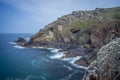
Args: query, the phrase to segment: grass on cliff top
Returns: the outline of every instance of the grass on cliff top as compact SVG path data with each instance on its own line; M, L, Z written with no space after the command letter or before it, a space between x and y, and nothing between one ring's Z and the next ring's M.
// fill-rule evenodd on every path
M116 19L120 19L120 12L115 12L117 13L113 13L113 17L111 18Z
M76 20L78 19L74 20L70 22L69 23L64 25L63 28L62 32L60 33L65 34L66 34L70 32L71 30L72 29L77 30L81 30L88 27L92 24L96 22L95 21L94 19L88 19L90 20L80 22L80 20Z

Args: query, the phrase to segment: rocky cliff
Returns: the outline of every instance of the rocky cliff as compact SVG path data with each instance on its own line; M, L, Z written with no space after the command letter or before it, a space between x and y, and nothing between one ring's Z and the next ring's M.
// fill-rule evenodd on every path
M37 33L33 36L32 36L30 41L37 42L60 42L69 43L86 44L87 46L94 47L100 47L105 44L109 42L112 39L120 36L120 7L115 7L117 8L106 8L108 9L100 8L101 9L97 8L95 10L89 11L75 11L70 14L66 15L63 16L59 18L55 21L49 24L43 29L42 29Z
M60 48L62 52L63 51L68 52L64 54L66 55L60 58L68 58L79 56L83 56L75 62L78 65L88 67L88 69L84 78L84 80L97 80L95 79L104 80L114 80L112 79L110 78L115 78L114 76L116 76L116 78L115 80L119 80L117 76L118 74L119 72L116 70L120 70L120 60L120 38L116 38L119 37L120 37L120 7L116 7L112 8L96 8L95 10L87 11L73 11L71 14L65 15L59 18L55 21L47 25L42 29L39 30L35 35L31 36L30 40L26 42L24 39L20 38L16 41L16 42L25 47L29 47L33 46L37 47L54 48ZM111 40L116 39L113 41ZM109 76L112 75L114 75L113 76Z
M86 75L85 75L83 80L120 80L120 38L117 38L115 39L108 44L104 46L98 51L97 56L97 61L92 62L89 67L87 71L86 70Z
M45 26L44 29L40 29L40 31L31 37L29 41L22 44L22 46L29 47L33 46L40 47L46 47L60 48L62 52L63 51L67 51L66 56L63 57L67 57L84 56L75 62L77 65L87 66L96 59L96 54L99 49L104 45L111 41L112 40L117 37L120 37L120 7L117 7L113 8L96 8L95 10L87 11L73 11L71 14L65 15L59 18L55 21Z

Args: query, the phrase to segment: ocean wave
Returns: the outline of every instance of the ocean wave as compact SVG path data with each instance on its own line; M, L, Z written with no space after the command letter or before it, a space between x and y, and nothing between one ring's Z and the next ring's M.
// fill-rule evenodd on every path
M70 70L74 70L69 66L65 65L62 66Z
M43 47L34 47L34 46L31 48L38 49L46 49Z
M16 44L18 43L12 42L8 42L11 44Z
M81 58L82 58L82 56L78 56L76 57L68 58L64 58L61 60L67 61L71 64L78 68L87 69L89 67L86 67L75 64L75 62Z
M35 79L39 80L37 79L42 80L47 80L45 77L41 76L28 75L24 80L37 80Z
M51 56L49 57L52 59L60 59L64 56L65 56L64 52L56 52L56 54L54 54Z
M57 49L55 48L47 48L45 49L52 50Z
M42 63L38 60L37 59L33 59L31 63L33 67L40 68L41 64Z
M72 78L72 76L76 74L79 70L77 70L72 73L66 76L62 79L59 80L68 80Z
M31 39L28 37L24 39L27 41L29 41Z
M54 49L50 48L51 52L54 53L59 53L59 49L60 51L61 49L52 48Z
M20 49L26 49L26 47L18 46L20 45L16 45L13 47Z
M41 76L28 75L28 77L27 75L24 79L20 79L10 78L4 79L7 80L47 80L45 77Z
M53 53L58 53L60 49L61 50L62 49L53 48L49 48L41 47L37 47L33 46L32 48L37 49L44 49L49 50Z

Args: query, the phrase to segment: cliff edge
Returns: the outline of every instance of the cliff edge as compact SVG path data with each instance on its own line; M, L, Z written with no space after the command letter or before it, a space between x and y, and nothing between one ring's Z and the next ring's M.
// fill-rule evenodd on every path
M97 61L92 62L89 67L87 71L86 70L86 75L85 75L83 80L120 80L120 38L117 38L115 39L106 45L104 46L98 51L97 56Z
M36 47L53 48L58 48L62 50L60 51L64 51L67 52L63 58L66 57L71 57L82 56L80 59L75 62L76 64L88 67L92 61L93 62L97 57L97 53L100 48L111 41L112 40L118 37L120 37L120 7L115 7L113 8L96 8L95 10L87 11L73 11L71 14L65 15L59 18L55 21L47 25L42 29L39 30L35 35L31 36L29 41L28 41L23 44L22 42L22 46L26 47L30 47L34 46Z

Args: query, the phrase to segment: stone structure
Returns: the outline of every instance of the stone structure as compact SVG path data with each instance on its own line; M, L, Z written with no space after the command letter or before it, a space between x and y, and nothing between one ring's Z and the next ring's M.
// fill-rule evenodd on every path
M61 31L63 30L63 26L62 25L58 25L58 30Z

